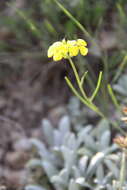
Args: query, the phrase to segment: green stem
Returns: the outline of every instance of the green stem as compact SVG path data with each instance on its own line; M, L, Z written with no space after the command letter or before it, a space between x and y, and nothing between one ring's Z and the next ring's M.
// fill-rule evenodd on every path
M94 111L100 115L100 116L104 118L104 116L96 106L90 102L89 102L86 100L81 96L80 95L74 87L71 82L68 78L69 77L65 77L65 79L68 85L72 91L75 95L76 96L80 99L81 102Z
M120 177L119 186L119 190L121 190L124 184L126 176L126 150L123 148L122 158L121 163Z
M103 71L104 74L103 79L102 93L103 99L104 100L103 103L103 110L105 113L105 115L108 115L109 114L108 109L109 100L107 99L109 99L107 91L107 87L109 75L109 71L108 67L109 63L108 65L108 59L107 52L103 52L102 60L104 68Z
M27 24L29 28L38 38L42 38L42 33L41 32L37 27L33 20L32 20L25 15L24 12L15 7L15 9L17 13L20 17L24 19ZM10 3L9 6L11 6Z
M112 101L116 107L116 109L120 110L120 107L114 93L110 84L107 85L107 86L109 94L112 100Z
M85 99L88 99L84 90L82 86L82 84L80 80L79 75L75 66L75 65L70 57L68 57L69 61L70 64L73 70L77 83L82 94Z
M84 97L84 93L85 93L82 87L83 86L79 86L83 83L82 82L79 77L77 70L72 60L70 59L72 58L68 58L72 68L77 82L81 92L82 92L83 97L80 95L74 87L70 80L66 77L65 78L66 81L68 85L72 91L75 95L76 96L78 97L81 102L91 109L97 113L103 118L105 118L108 122L112 124L112 126L121 132L121 134L125 135L125 132L116 124L118 123L113 122L106 117L104 115L95 104L92 103L86 95L86 93ZM97 86L97 89L95 89L94 95L96 91L97 93L98 88ZM101 77L101 75L99 80L100 82ZM99 85L100 87L100 84Z
M74 22L77 26L90 40L92 42L95 44L96 44L92 37L82 24L66 9L58 0L53 0L62 11Z
M91 101L87 96L83 88L82 83L79 77L79 75L75 66L75 65L70 57L68 57L69 61L74 73L76 80L82 95L83 95L84 98L88 103L90 107L91 105L94 111L97 110L95 111L99 113L99 116L100 114L103 118L104 116L102 112L101 114L101 112ZM99 81L99 87L97 84L97 90L96 88L93 96L93 98L94 98L99 88L102 74L100 74Z

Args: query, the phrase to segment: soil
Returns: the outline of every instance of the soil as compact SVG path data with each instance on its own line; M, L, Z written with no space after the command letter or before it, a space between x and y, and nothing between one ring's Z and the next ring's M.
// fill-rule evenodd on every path
M17 71L9 64L3 63L0 70L0 76L1 80L0 87L0 190L5 189L13 190L18 189L23 189L24 184L25 182L24 178L25 174L25 165L29 158L29 154L28 149L29 149L28 138L33 137L41 138L40 127L42 118L46 117L50 119L55 126L61 115L65 114L66 110L65 104L69 96L69 95L63 76L66 70L66 67L59 64L49 64L41 65L43 64L41 60L34 60L26 59L22 63L20 71L18 67ZM2 74L1 69L4 69L4 77ZM54 76L54 72L59 74ZM11 55L10 58L14 58Z

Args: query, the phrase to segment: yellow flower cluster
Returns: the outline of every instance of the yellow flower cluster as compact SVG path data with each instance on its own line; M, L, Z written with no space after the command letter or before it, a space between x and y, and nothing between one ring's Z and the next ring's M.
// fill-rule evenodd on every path
M48 55L49 59L52 56L54 61L58 61L62 59L63 58L67 59L65 58L76 56L80 53L84 56L87 55L88 51L87 44L84 40L80 39L76 40L70 40L66 41L64 38L64 40L56 42L51 45L48 50Z

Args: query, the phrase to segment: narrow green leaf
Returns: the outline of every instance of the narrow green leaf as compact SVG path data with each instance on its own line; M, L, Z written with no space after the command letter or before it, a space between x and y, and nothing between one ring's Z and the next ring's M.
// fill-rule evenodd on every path
M112 100L112 101L118 110L120 110L120 106L119 105L115 95L110 84L107 85L107 86L109 94Z
M68 85L72 91L80 100L82 102L89 107L89 106L88 102L83 99L83 98L74 87L73 85L67 76L66 75L65 79Z
M86 71L81 78L81 87L84 83L84 80L88 72L89 71Z
M103 113L99 112L101 111L95 106L97 105L92 104L94 103L88 102L77 92L77 91L74 87L70 80L69 80L67 76L66 75L65 79L68 85L72 91L80 100L80 101L92 110L99 114L101 117L104 117Z
M91 35L90 34L80 22L66 9L58 0L53 0L57 5L65 14L66 15L74 22L77 26L86 36L87 37L93 42L96 44L93 39Z
M96 87L91 97L90 96L90 101L94 101L93 100L97 94L98 91L100 87L102 79L102 70L99 74L99 75Z

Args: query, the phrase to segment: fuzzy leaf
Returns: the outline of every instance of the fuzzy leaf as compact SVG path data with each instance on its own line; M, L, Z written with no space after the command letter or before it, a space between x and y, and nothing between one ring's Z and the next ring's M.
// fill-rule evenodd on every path
M100 137L102 136L105 131L105 130L109 130L110 128L109 127L109 123L106 119L102 119L99 123L97 127L96 129L96 127L93 129L91 134L97 138L98 140L99 141L100 141Z
M116 164L115 164L110 160L104 160L105 163L109 169L117 179L119 176L119 170L116 166Z
M67 135L66 133L63 143L63 145L71 150L76 150L77 146L76 145L76 138L74 133L68 133Z
M94 152L95 151L96 152L98 148L96 143L92 136L90 135L86 135L88 136L85 136L84 140L85 144L87 147L88 148Z
M103 151L105 154L105 155L110 154L115 151L119 148L118 145L114 144L113 144L112 145L108 147L108 148Z
M69 132L70 132L70 120L68 116L64 116L64 118L63 116L59 123L59 129L61 133L63 136Z
M69 189L67 190L79 190L79 187L77 183L76 185L76 182L72 179L71 178L69 185Z
M92 127L93 126L88 125L90 126L87 126L83 129L80 130L78 134L78 138L77 143L79 147L81 143L85 141L84 140L86 136L86 134L87 136L90 131L91 131Z
M62 169L60 173L58 174L60 175L54 176L52 177L51 181L54 183L60 184L66 186L67 186L68 182L69 172L65 167L64 169Z
M58 147L61 146L63 138L61 135L60 131L56 129L54 129L54 146ZM61 140L61 138L62 138L62 139Z
M104 131L104 132L101 136L100 140L99 144L100 142L100 151L101 151L107 148L109 145L111 137L111 132L108 130Z
M58 174L58 171L55 166L54 166L49 162L45 160L46 161L42 161L42 165L49 179L50 179L50 181L53 176Z
M109 184L106 185L107 190L116 190Z
M79 168L83 176L85 175L86 170L88 163L88 156L84 156L80 158L82 159L79 160Z
M104 176L104 168L102 163L101 162L97 168L96 173L96 178L97 176L96 180L97 185L98 184L102 184Z
M47 190L41 186L35 185L27 185L25 188L25 190Z
M65 163L65 168L69 169L70 170L75 163L76 159L76 153L72 150L71 150L64 146L63 147L62 145L61 150L63 154L63 156Z
M31 145L35 147L36 148L38 153L41 157L46 159L47 158L48 160L49 156L49 153L46 148L44 144L45 143L43 143L39 140L33 138L31 139L30 140Z
M105 156L103 152L99 152L94 156L93 157L88 168L86 177L88 178L92 176L96 170L96 169L98 166L103 160Z
M31 161L30 159L26 165L26 167L30 168L35 167L40 167L41 165L41 160L39 159L31 159Z
M85 155L89 157L93 156L93 154L92 149L91 151L88 147L87 149L84 145L84 147L79 148L77 152L79 156L80 155L82 156Z
M64 170L63 168L59 174L62 179L64 179L64 180L66 183L66 185L69 177L69 172L67 168L64 168Z
M71 98L69 102L68 107L68 108L70 112L74 117L78 115L79 115L80 110L79 112L80 108L80 103L79 99L78 99L74 96L72 97Z
M54 142L54 139L53 128L50 122L48 121L50 120L44 119L42 121L42 129L45 140L48 144L48 145L53 146Z
M89 189L93 189L92 185L90 185L90 184L86 182L84 177L80 177L75 180L76 184L78 184L82 187L86 187L86 190L88 188Z
M85 182L85 181L84 177L80 177L78 178L77 178L75 182L78 184L82 185L83 186Z
M66 184L64 180L65 179L60 178L62 177L58 175L56 175L51 178L51 182L57 184L66 186Z
M61 146L63 143L65 137L69 132L70 134L70 121L68 116L64 116L60 121L59 125L59 129L58 130L54 130L54 142L55 146Z
M72 169L72 174L75 179L80 177L81 175L80 174L80 170L75 166L73 166Z
M108 172L108 174L104 177L103 181L103 185L104 183L105 185L111 183L114 178L113 173L112 172Z

